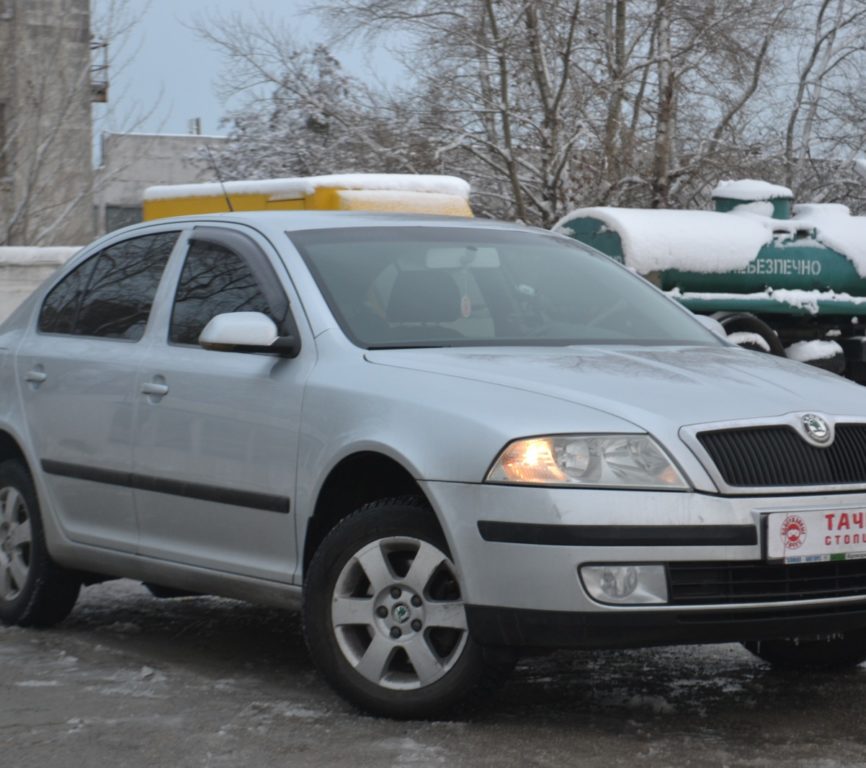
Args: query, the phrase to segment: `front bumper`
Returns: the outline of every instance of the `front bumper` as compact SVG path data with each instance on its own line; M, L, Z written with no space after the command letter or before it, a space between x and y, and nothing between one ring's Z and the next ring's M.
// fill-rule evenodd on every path
M633 647L645 645L759 639L777 636L828 634L866 626L866 588L860 593L810 599L788 599L701 604L607 605L594 601L584 590L579 575L580 565L595 563L760 563L765 560L764 517L775 511L866 509L866 493L773 497L728 497L691 493L528 487L426 482L423 487L437 512L462 581L472 634L485 643L561 647Z
M483 645L541 648L633 648L662 645L737 642L785 637L825 636L866 628L866 601L857 604L799 607L766 606L764 610L743 610L737 609L689 611L629 611L578 613L503 608L488 606L467 606L468 626L474 639Z

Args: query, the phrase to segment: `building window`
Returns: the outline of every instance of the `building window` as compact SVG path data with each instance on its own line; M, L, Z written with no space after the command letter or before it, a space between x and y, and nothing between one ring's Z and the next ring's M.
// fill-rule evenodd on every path
M141 222L143 217L142 206L125 206L107 205L105 211L105 231L110 232L123 227Z
M14 16L15 4L15 0L0 0L0 20L11 20Z

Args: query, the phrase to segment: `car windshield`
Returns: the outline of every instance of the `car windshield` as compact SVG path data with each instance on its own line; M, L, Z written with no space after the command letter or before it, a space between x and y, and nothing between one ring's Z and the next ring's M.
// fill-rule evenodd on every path
M719 345L721 341L645 281L607 258L559 236L527 231L485 228L405 226L307 230L287 233L309 267L341 328L354 343L365 348L494 345L580 345L584 344Z

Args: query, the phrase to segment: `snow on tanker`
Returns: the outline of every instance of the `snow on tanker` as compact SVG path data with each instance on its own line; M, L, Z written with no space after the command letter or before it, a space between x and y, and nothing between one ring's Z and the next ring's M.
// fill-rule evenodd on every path
M715 211L625 209L609 207L588 207L570 212L554 228L603 252L637 271L692 311L713 317L721 323L731 340L744 346L805 361L866 384L866 217L851 215L847 206L835 204L794 204L790 189L760 181L744 180L721 182L713 192Z

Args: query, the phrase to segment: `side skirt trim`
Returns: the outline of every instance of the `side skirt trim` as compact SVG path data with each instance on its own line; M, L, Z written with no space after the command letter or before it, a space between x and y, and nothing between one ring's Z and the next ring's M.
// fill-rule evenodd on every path
M45 459L41 463L42 468L47 474L148 491L284 514L290 513L290 499L286 497L208 485L155 477Z

